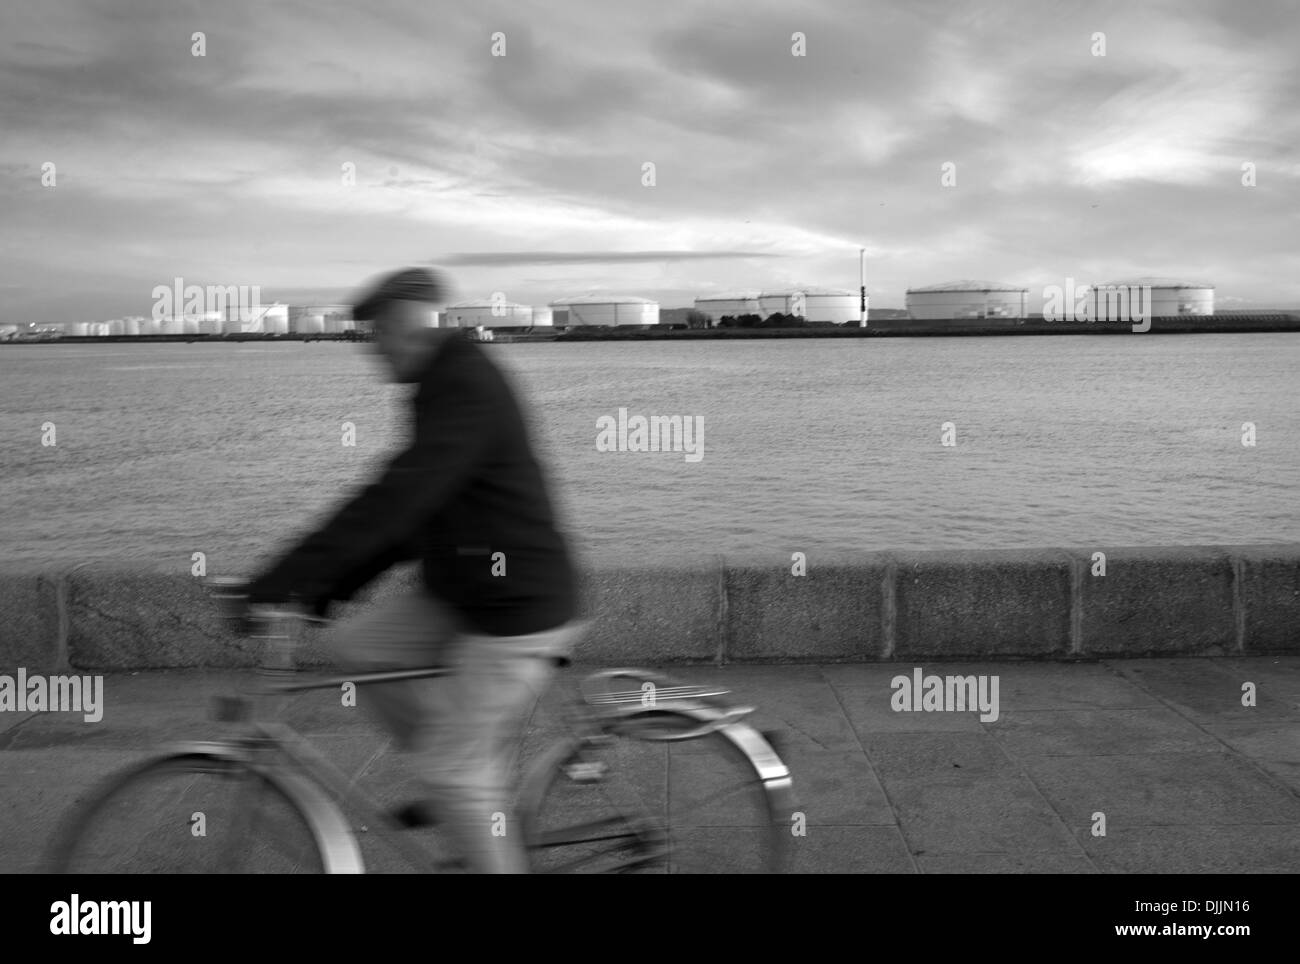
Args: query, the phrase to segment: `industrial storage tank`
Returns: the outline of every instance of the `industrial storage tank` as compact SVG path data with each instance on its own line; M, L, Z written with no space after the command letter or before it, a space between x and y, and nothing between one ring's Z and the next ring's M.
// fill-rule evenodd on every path
M129 336L137 336L141 334L141 319L134 317L122 319L123 330L122 333Z
M758 292L740 291L699 297L694 300L695 309L709 315L716 321L725 316L738 317L744 315L762 315Z
M291 333L303 333L305 323L310 331L311 310L308 306L298 305L290 305L287 310L288 328Z
M804 301L803 317L809 322L828 322L837 324L856 323L861 320L860 294L843 289L814 287L801 289Z
M532 309L532 325L535 327L552 327L554 324L553 312L551 308L544 306L534 306Z
M1130 320L1135 313L1151 317L1197 316L1212 316L1214 312L1214 285L1204 282L1155 277L1138 277L1108 281L1093 287L1093 317L1097 320ZM1127 315L1125 301L1134 298L1141 299L1127 306Z
M117 336L125 334L125 322L121 319L115 319L107 322L109 335Z
M323 333L323 320L319 312L313 314L311 307L299 305L289 305L288 310L288 329L290 333L302 334Z
M1028 288L999 282L976 280L962 280L916 288L909 288L906 293L906 303L910 318L917 320L951 320L967 322L997 320L1024 319L1027 314Z
M786 314L794 314L796 305L796 291L792 289L761 292L759 296L759 313L765 319L775 313Z
M288 305L271 305L262 313L259 327L255 329L264 333L273 334L288 334Z
M351 318L351 307L344 305L293 305L285 308L288 333L311 334L338 333L343 331L343 321Z
M527 328L533 325L533 310L530 306L511 302L487 300L472 300L449 305L441 313L441 327L460 328Z
M160 333L166 335L180 335L184 334L184 328L183 319L178 316L175 316L163 319L160 328Z
M267 306L232 308L223 324L223 333L287 333L289 329L289 306L282 304L274 304Z
M861 321L861 301L860 294L843 289L814 286L805 286L789 289L765 291L758 296L759 310L755 312L766 318L776 313L801 317L810 322L826 322L838 324L855 323Z
M596 326L601 327L655 325L659 323L659 306L657 302L640 297L602 294L581 296L554 301L550 307L568 310L568 327Z

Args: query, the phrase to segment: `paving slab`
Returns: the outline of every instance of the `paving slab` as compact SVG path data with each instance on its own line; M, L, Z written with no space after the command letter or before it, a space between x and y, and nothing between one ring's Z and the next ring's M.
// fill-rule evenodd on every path
M726 687L737 702L756 707L750 722L774 733L794 777L803 835L791 837L792 870L804 873L1294 873L1300 870L1300 655L1056 661L989 661L669 666L658 670L687 683ZM253 681L250 670L125 671L104 677L104 718L92 724L75 713L0 712L0 873L33 871L59 817L103 777L177 739L212 739L237 730L211 719L213 698ZM633 745L618 760L638 759L628 786L675 809L723 871L753 833L745 797L731 793L726 769L709 756L707 742ZM368 706L368 688L360 687L357 706L345 706L336 690L305 692L289 698L284 717L338 767L345 783L359 786L386 808L412 799L413 762L396 749ZM982 722L973 710L897 711L892 681L919 668L928 676L998 676L998 719ZM524 728L520 760L531 761L560 734L575 684L594 667L577 666L561 673ZM370 822L360 811L350 813L371 871L405 873L416 871ZM419 831L398 839L424 842L443 855L447 847L437 832ZM1241 705L1243 682L1255 683L1256 706ZM1106 837L1093 836L1094 812L1106 814Z

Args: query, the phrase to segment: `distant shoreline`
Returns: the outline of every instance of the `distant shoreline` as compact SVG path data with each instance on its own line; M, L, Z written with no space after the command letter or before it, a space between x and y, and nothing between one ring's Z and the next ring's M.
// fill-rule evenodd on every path
M1274 312L1254 314L1152 318L1148 332L1134 332L1131 322L1050 322L1039 319L1008 319L990 325L967 320L940 323L893 318L869 321L867 328L815 324L803 327L767 327L698 329L635 327L516 331L495 328L491 344L541 342L739 340L802 338L954 337L1037 335L1092 335L1300 332L1300 312ZM0 345L69 343L74 344L113 343L147 344L170 343L214 344L286 342L367 342L367 336L353 333L327 334L276 334L244 333L220 335L178 334L156 335L66 335L49 338L18 338L0 341Z

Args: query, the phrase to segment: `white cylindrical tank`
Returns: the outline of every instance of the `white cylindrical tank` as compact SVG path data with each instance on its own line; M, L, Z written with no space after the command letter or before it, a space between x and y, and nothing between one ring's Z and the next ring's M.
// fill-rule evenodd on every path
M289 306L282 304L274 304L264 309L261 320L261 330L266 333L283 334L288 333L288 322Z
M602 327L655 325L659 323L659 306L657 302L634 296L608 295L589 295L553 301L550 307L568 310L568 327Z
M794 305L794 289L774 290L761 292L758 299L759 303L759 314L765 319L773 314L792 314Z
M121 319L115 319L107 322L108 328L109 335L117 336L125 334L125 322Z
M91 334L91 323L85 322L79 322L72 325L72 334L76 336L87 336Z
M163 320L161 327L161 334L170 335L180 335L184 333L183 319L178 316L173 316Z
M815 287L809 287L802 290L804 302L802 316L809 322L828 322L837 324L857 323L861 317L859 302L859 294L843 289ZM797 297L795 307L798 308Z
M534 306L531 310L531 322L534 327L553 327L554 323L553 312L551 308L546 306Z
M1020 286L990 281L962 280L906 290L906 303L910 318L918 320L996 320L1025 318L1027 313L1028 289Z
M124 335L133 336L137 336L141 334L141 319L133 317L127 318L122 321Z
M442 327L463 328L526 328L532 325L533 309L529 306L510 302L486 300L463 301L447 306L441 313Z
M287 305L273 304L268 306L240 307L231 311L231 319L227 324L226 331L235 331L247 333L287 333L288 329L289 309Z
M1095 320L1130 321L1135 315L1149 317L1210 316L1214 314L1214 286L1209 283L1157 277L1138 277L1104 282L1093 287L1093 316Z
M860 321L859 294L847 290L814 286L762 292L759 296L759 314L765 318L776 313L801 317L810 322L829 322L840 324Z
M725 316L758 315L762 314L759 296L757 292L742 291L697 297L694 302L695 309L709 315L716 321Z

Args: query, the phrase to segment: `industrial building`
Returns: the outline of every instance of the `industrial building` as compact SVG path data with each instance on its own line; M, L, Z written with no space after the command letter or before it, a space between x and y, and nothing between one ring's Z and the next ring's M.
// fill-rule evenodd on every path
M735 292L697 297L694 302L695 309L711 316L715 322L725 316L738 317L744 315L761 315L759 292Z
M290 306L288 310L288 328L290 333L303 334L322 334L325 329L323 311L313 306Z
M651 300L634 296L601 294L575 297L551 302L551 308L568 310L568 327L596 326L601 327L655 325L659 323L659 304Z
M1004 283L978 280L960 280L906 290L906 306L911 320L985 321L1024 319L1028 312L1028 288Z
M858 293L836 288L805 287L801 291L804 302L803 316L806 321L839 324L857 324L861 319L860 297Z
M440 313L439 327L462 328L529 328L539 324L550 325L552 316L549 309L541 309L542 321L538 321L539 311L528 305L509 302L486 300L473 300L450 305Z
M759 313L764 319L774 314L796 314L798 303L795 289L760 291L759 298Z
M1093 286L1093 317L1097 320L1128 320L1134 313L1135 306L1130 300L1140 295L1141 301L1136 303L1136 308L1149 317L1210 316L1214 314L1214 286L1207 283L1155 277L1140 277L1110 281ZM1148 287L1150 301L1148 306Z
M765 319L774 314L795 315L814 323L856 324L861 320L860 294L842 289L806 286L797 288L753 292L741 292L706 296L695 299L695 308L710 315L715 321L725 316L757 315Z
M851 323L855 324L861 319L860 298L859 294L842 289L810 286L761 292L758 298L760 315L765 318L773 314L796 315L810 322L842 324Z
M288 305L278 303L266 306L231 308L222 323L222 334L243 333L286 334L290 331L290 310ZM183 331L172 332L164 325L164 334L183 334Z

